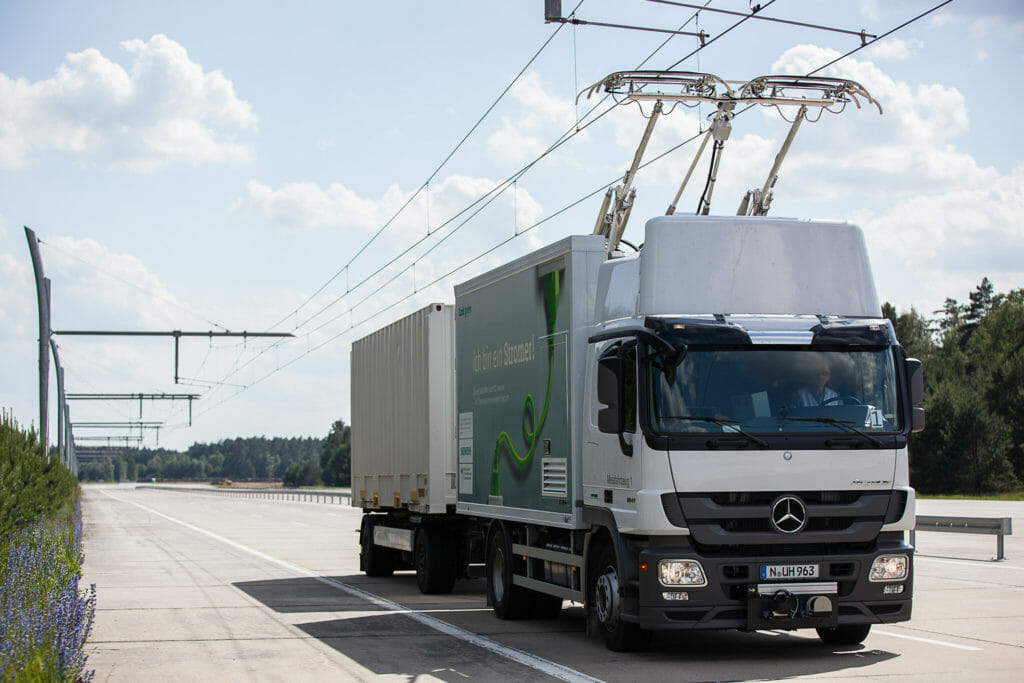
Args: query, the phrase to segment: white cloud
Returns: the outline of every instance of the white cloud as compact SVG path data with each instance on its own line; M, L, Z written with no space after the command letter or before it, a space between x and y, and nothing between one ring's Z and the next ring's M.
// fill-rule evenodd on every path
M924 43L916 39L912 39L908 41L896 38L888 38L872 45L867 51L868 55L872 58L880 60L899 61L905 61L916 55L919 50L924 47Z
M235 202L235 208L255 210L282 227L294 230L315 230L321 228L352 230L367 234L373 233L390 220L413 194L391 185L379 198L361 197L341 183L333 183L326 187L310 182L289 183L275 189L254 179L247 184L248 197ZM420 234L438 229L468 205L496 188L498 184L488 179L454 174L423 190L392 224L402 233ZM521 227L533 224L541 214L541 207L523 187L507 189L494 204L504 207L515 206L514 214L508 213L508 222Z
M980 39L986 38L993 30L1001 25L1002 21L997 16L988 15L976 19L971 25L971 34L973 38Z
M0 168L20 168L34 152L53 150L97 168L151 171L170 164L245 163L254 157L250 147L235 140L237 133L254 133L258 122L249 104L236 96L232 83L219 70L207 71L190 59L184 47L163 35L155 35L148 41L137 39L125 41L120 46L134 58L129 71L92 48L68 54L51 79L34 82L0 73Z
M1018 218L1024 211L1024 166L1009 175L997 178L991 185L953 189L910 197L882 213L866 216L863 222L876 262L876 276L881 281L902 281L902 286L898 291L903 300L928 311L938 308L946 296L955 297L972 290L985 275L1005 291L1024 281L1024 226Z
M554 141L553 130L559 134L570 129L576 120L576 109L573 101L560 98L548 92L540 76L535 73L527 73L514 85L509 94L513 102L522 108L513 116L502 116L500 128L487 137L486 149L496 161L508 163L521 163L531 160L540 154ZM585 132L580 136L585 139Z
M835 192L848 192L848 187L857 187L858 192L889 194L934 189L934 183L977 182L991 178L992 170L980 168L971 156L956 151L952 141L970 128L966 99L959 90L938 84L919 84L915 86L895 80L871 62L847 58L818 75L852 79L863 85L884 109L881 117L871 104L858 110L851 104L837 117L824 113L820 122L803 125L793 152L786 163L789 171L800 170L805 180L819 192L827 192L824 186L831 185ZM840 55L836 51L809 45L802 45L788 50L773 65L773 71L785 73L805 73Z
M30 262L24 258L18 259L8 253L0 253L0 330L3 330L2 336L22 337L26 334L31 322L31 311L35 309L36 303L35 290Z
M905 307L913 304L926 314L941 305L943 298L972 290L984 275L1011 288L1024 279L1024 226L1018 218L1024 210L1024 167L1007 174L979 163L970 153L957 149L956 141L971 129L967 100L959 90L937 83L908 83L895 80L872 62L847 58L827 70L826 76L851 78L862 84L884 107L884 116L867 108L859 112L849 107L838 117L825 116L818 123L803 126L784 168L786 186L842 218L853 219L865 228L881 296ZM805 45L786 51L772 67L777 72L807 72L839 55L831 50ZM780 124L775 139L785 134Z
M52 318L54 328L125 329L162 329L181 328L182 309L187 308L140 259L130 254L116 253L91 238L79 239L57 236L43 239L42 254L48 275L53 282Z
M873 20L877 20L881 18L883 9L881 0L861 0L860 4L862 13L869 19Z
M324 291L296 317L306 330L309 315L324 308L313 326L328 324L324 333L365 319L367 302L378 311L395 299L415 294L382 318L388 321L431 301L451 301L451 280L433 283L466 262L487 253L491 247L534 225L542 214L542 208L525 187L511 186L485 207L488 198L468 209L469 205L497 187L495 181L454 174L420 192L398 216L391 220L413 194L392 185L378 198L361 197L339 182L325 187L309 182L288 183L276 189L255 180L248 184L248 197L236 201L235 209L253 211L290 230L332 229L345 235L349 243L349 253L340 255L339 267L390 219L389 226L373 246L351 263L340 280ZM514 250L536 249L544 243L539 230L532 230L514 241ZM488 264L497 265L493 260L484 256L452 276L457 282L471 276Z

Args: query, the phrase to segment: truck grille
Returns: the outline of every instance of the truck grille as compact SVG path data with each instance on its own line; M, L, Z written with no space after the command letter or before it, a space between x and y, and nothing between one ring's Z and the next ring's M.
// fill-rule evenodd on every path
M883 524L900 518L907 501L904 491L859 492L853 491L795 491L791 492L751 492L692 494L663 494L662 501L667 518L673 525L689 528L693 542L709 551L743 552L744 548L754 551L789 549L796 552L814 552L875 542ZM798 533L784 534L775 529L770 520L772 505L782 495L792 495L802 500L806 508L806 524Z

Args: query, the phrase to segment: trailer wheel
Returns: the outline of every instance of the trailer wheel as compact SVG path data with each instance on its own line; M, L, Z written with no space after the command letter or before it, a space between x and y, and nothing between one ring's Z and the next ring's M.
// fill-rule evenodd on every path
M871 628L871 624L848 624L830 628L820 628L816 629L819 637L824 644L831 645L853 645L860 644L868 635Z
M373 542L373 528L376 524L376 517L363 517L363 527L361 531L361 542L360 565L368 577L387 577L393 574L396 563L396 553L393 549L376 546Z
M511 543L502 527L499 523L489 541L486 564L487 586L487 594L496 616L501 619L510 620L521 619L527 616L534 602L532 592L514 585L512 579L513 572L512 562Z
M450 593L454 586L456 575L454 538L450 533L435 527L421 527L416 534L414 553L414 561L417 581L420 591L425 594L435 594Z
M608 649L623 652L641 649L650 641L650 632L641 630L639 625L622 619L619 575L615 551L611 545L605 545L599 555L599 559L588 586L588 599Z

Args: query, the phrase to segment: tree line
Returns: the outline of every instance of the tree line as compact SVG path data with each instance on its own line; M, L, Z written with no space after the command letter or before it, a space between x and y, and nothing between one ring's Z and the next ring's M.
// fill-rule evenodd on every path
M882 312L893 321L898 338L910 356L922 359L924 369L926 429L910 438L911 482L919 492L927 494L989 494L1019 489L1024 479L1024 288L996 294L993 284L985 277L964 303L947 297L943 307L927 319L914 309L899 314L886 302Z
M305 437L283 438L254 437L227 439L214 443L196 443L183 452L164 449L126 449L116 457L79 464L79 481L199 480L216 479L246 480L282 480L288 485L317 485L348 486L350 482L349 452L350 430L340 419L332 427L326 438Z

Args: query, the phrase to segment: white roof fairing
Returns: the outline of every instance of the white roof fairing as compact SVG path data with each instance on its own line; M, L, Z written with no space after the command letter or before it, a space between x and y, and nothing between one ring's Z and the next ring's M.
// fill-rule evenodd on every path
M756 217L660 216L647 221L644 245L640 255L638 315L711 314L788 315L822 315L861 318L880 318L881 311L862 233L858 227L849 223Z

